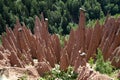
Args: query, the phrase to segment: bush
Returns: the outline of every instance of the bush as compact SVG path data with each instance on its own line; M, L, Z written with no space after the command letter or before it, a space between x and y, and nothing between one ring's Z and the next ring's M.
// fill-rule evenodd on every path
M88 62L90 64L91 68L93 68L94 62L94 60L91 56Z
M96 63L96 65L95 70L98 71L103 74L105 73L106 74L111 74L113 71L113 66L112 66L110 61L104 61L103 54L102 56L102 52L99 48L98 51L96 58L97 58Z
M60 67L59 65L56 65L55 68L53 68L50 72L46 73L47 74L38 80L76 80L77 76L77 74L73 72L73 68L72 67L68 67L67 71L65 72L66 71L62 71L61 72Z

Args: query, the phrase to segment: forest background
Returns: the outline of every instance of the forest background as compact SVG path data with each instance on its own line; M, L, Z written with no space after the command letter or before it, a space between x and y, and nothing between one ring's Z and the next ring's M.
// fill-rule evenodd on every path
M35 16L38 16L40 19L41 15L40 17L41 12L43 12L45 18L48 18L48 22L49 24L48 28L50 33L56 33L62 35L70 34L69 33L71 28L72 28L76 27L79 20L79 8L82 8L86 10L86 19L87 23L86 24L92 24L91 20L92 21L93 21L97 19L101 19L105 18L105 17L108 13L112 15L119 15L120 13L120 0L0 0L0 34L4 32L6 24L10 27L13 28L17 18L18 19L19 19L22 25L23 21L29 29L30 28L33 31ZM90 26L92 25L88 25Z

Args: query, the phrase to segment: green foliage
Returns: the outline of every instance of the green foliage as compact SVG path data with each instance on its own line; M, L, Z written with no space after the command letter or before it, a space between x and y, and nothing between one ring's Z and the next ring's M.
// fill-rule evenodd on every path
M88 62L93 69L94 61L94 60L91 56Z
M67 0L66 4L69 12L71 16L72 19L74 19L74 22L78 22L79 10L80 6L81 8L81 3L77 0Z
M86 24L88 28L89 27L90 27L94 28L97 20L99 20L100 25L103 25L106 19L105 18L104 16L103 18L91 20L88 20ZM119 15L116 15L113 17L118 18Z
M92 29L95 25L95 21L97 20L88 20L87 24L86 22L87 27L92 27Z
M116 19L120 17L120 14L117 14L111 17L117 18Z
M56 33L64 35L69 33L70 28L67 26L71 25L68 23L78 23L79 19L79 8L82 7L86 9L86 11L87 21L95 19L99 19L105 16L108 12L112 15L115 15L117 12L119 15L120 11L120 0L31 0L1 0L0 3L0 34L5 31L5 28L6 24L12 28L13 28L17 17L19 19L21 23L25 22L25 23L33 32L34 23L34 19L36 15L40 17L40 13L43 12L45 17L49 18L48 19L49 25L49 29L50 33Z
M64 41L68 41L69 37L69 35L64 35L66 36L57 34L58 37L60 41L61 46L64 47Z
M96 58L97 60L96 61L96 65L95 70L100 72L101 73L102 73L105 74L103 73L107 74L111 74L113 71L113 67L109 61L104 61L103 54L102 56L102 52L99 48L98 51Z
M66 71L62 71L61 72L60 67L59 65L55 65L55 69L54 67L50 72L46 73L46 75L38 80L58 80L56 79L63 80L76 80L77 76L77 74L73 72L73 68L72 67L68 67L67 71L65 72Z
M86 16L87 14L87 20L92 19L99 19L104 16L104 15L101 8L100 4L95 0L86 0L83 6L86 10L87 11Z
M67 26L67 30L68 32L72 29L76 30L78 26L77 24L73 23L69 23Z
M119 69L115 69L109 76L113 78L115 80L120 80L120 78L117 77L120 70Z
M103 11L105 15L109 12L110 13L113 15L120 12L119 8L120 10L119 3L120 5L120 0L97 0L101 5L102 11Z

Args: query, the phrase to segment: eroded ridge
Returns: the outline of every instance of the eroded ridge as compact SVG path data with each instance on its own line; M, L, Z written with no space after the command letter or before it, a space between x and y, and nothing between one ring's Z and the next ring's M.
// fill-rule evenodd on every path
M31 32L25 25L26 24L21 25L18 19L13 30L10 28L6 27L6 33L2 35L2 45L0 48L0 66L5 68L6 67L15 67L23 69L25 68L25 72L28 65L33 66L33 69L38 72L35 72L37 76L36 77L42 76L44 73L49 71L56 66L54 65L56 64L60 64L60 69L65 71L68 67L68 66L72 66L74 67L74 71L78 73L80 75L81 71L84 72L88 79L89 79L91 72L89 68L86 68L87 61L91 58L89 57L95 58L95 54L97 53L97 48L99 48L102 50L103 54L105 60L109 60L111 61L113 66L120 68L120 22L120 18L116 19L109 17L106 18L106 20L103 25L100 25L99 21L97 20L94 28L86 28L85 25L85 14L83 10L81 10L80 13L80 19L78 27L76 30L71 30L69 39L66 43L63 48L60 45L60 41L57 35L53 33L53 35L48 32L48 24L46 20L44 20L43 14L41 20L37 17L36 16L35 22L34 33ZM78 80L84 80L82 76L78 76ZM88 70L90 74L86 74L85 70ZM82 68L80 69L83 69L79 72L80 65ZM31 73L33 73L32 70ZM94 79L97 80L97 78Z

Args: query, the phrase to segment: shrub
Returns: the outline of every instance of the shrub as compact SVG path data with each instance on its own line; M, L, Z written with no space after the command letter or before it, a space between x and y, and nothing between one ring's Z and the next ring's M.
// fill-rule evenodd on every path
M65 72L66 71L62 71L61 72L60 67L59 65L56 65L55 68L54 68L49 72L47 73L41 78L38 80L76 80L77 76L77 73L74 72L72 67L68 67L67 71Z
M99 48L98 51L98 53L96 57L97 58L96 63L96 65L95 70L100 72L101 73L102 73L105 74L103 73L107 74L111 74L113 70L113 66L112 66L110 61L104 61L103 54L102 56L102 52Z
M94 60L91 56L88 62L93 69L94 61Z

